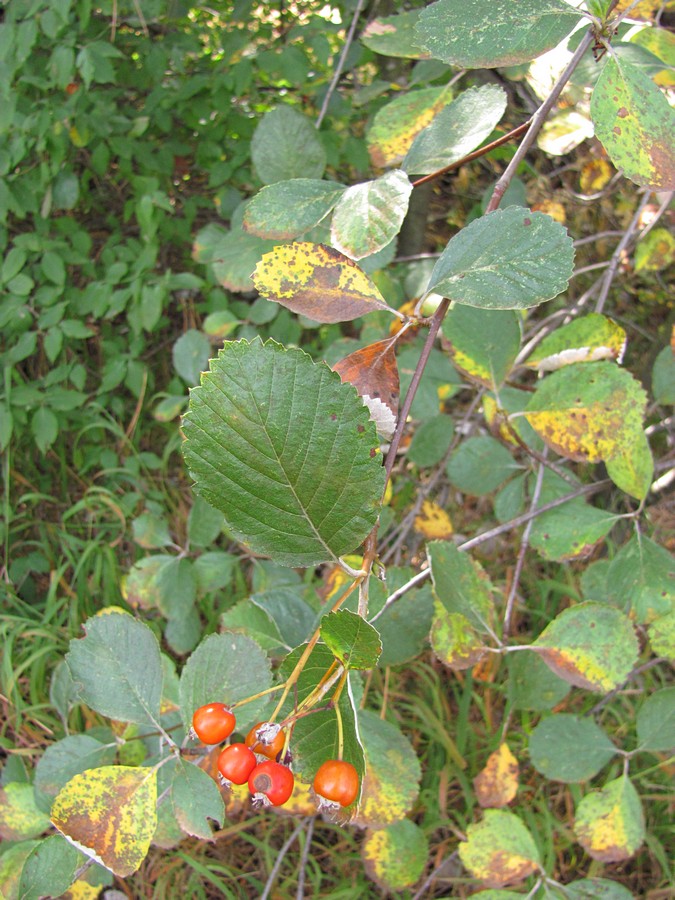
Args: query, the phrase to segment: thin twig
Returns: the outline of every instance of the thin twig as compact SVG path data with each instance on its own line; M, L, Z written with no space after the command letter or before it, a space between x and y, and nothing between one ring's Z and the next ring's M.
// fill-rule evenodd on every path
M302 852L299 864L298 885L296 893L296 900L302 900L305 896L304 890L305 884L306 868L312 841L313 833L315 825L315 818L311 817L308 822L305 843Z
M275 880L278 874L284 859L293 843L305 827L307 819L302 819L279 851L269 875L262 894L261 893L260 900L268 900Z
M319 114L315 123L315 129L319 129L326 114L330 100L337 87L339 81L343 70L347 55L353 41L358 21L364 5L365 0L358 0L352 19L348 33L333 76L324 98Z
M593 31L589 29L582 39L578 47L563 72L557 80L548 96L532 117L529 129L514 156L495 186L490 200L486 208L486 214L497 209L506 190L520 165L536 138L550 112L579 63L595 39Z
M626 248L630 242L638 225L641 216L651 196L651 191L645 191L641 201L629 225L611 257L607 270L602 278L599 295L595 305L595 311L601 314L613 280L615 276L622 256Z

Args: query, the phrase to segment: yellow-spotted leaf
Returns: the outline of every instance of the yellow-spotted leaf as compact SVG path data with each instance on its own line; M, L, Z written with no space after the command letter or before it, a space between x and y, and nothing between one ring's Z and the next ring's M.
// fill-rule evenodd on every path
M642 428L642 420L647 397L639 382L628 373L611 362L601 361L563 367L541 381L524 414L531 425L549 447L569 459L592 462L608 460L632 449L636 432Z
M427 839L421 828L407 818L381 829L368 830L361 848L361 853L367 875L386 891L401 891L415 884L423 872L427 861L429 848Z
M583 165L580 176L580 188L583 194L592 194L600 191L608 184L615 172L609 161L604 158L599 158L591 160Z
M319 322L332 323L350 320L379 309L389 309L377 287L361 270L354 261L331 247L309 242L296 242L289 245L279 246L264 255L256 267L252 277L256 287L262 295L297 313Z
M645 239L638 244L635 254L635 271L660 271L671 265L675 259L675 238L666 228L656 228L651 231Z
M616 688L625 681L638 659L639 648L634 629L628 618L619 610L605 604L590 601L582 603L563 611L548 625L532 645L555 674L572 685L594 692L608 692Z
M636 430L628 447L624 448L614 457L606 461L607 473L617 487L638 500L644 500L651 486L654 468L653 459L649 443L644 431L640 428Z
M430 560L434 592L439 602L444 606L448 613L458 613L465 617L473 628L482 634L491 634L494 615L494 607L491 584L487 575L480 564L466 553L462 553L451 541L433 541L427 548Z
M448 514L441 506L434 502L429 500L425 500L422 505L420 512L416 517L414 521L414 526L415 530L428 540L442 540L450 538L453 533L452 523Z
M405 818L417 796L421 773L419 760L407 739L396 726L368 710L359 710L358 715L359 736L365 758L365 773L363 778L359 811L351 823L364 827L382 828Z
M450 613L439 601L434 600L434 616L430 632L429 638L432 649L440 661L445 665L454 670L462 670L472 667L483 659L487 651L482 639L465 616L459 613Z
M671 71L675 64L675 36L665 28L647 27L630 37L630 41L643 47L663 61L670 69L665 68L654 77L654 82L663 87L672 87L675 83L675 72Z
M152 769L140 767L105 766L78 774L59 792L52 807L51 818L52 824L79 849L120 877L126 877L137 870L148 852L157 824L157 773Z
M579 804L576 814L574 829L578 840L591 857L605 863L617 862L630 858L641 846L645 838L645 825L642 807L639 797L633 785L627 776L623 776L607 784L604 788L586 795Z
M482 808L497 808L505 806L515 798L518 787L518 762L506 743L502 743L499 748L490 755L484 769L474 778L473 783L478 802Z
M675 661L675 611L656 619L649 627L648 631L650 643L653 651L657 656L662 656L672 661Z
M367 134L368 149L373 165L382 168L397 165L402 161L416 136L431 123L438 112L452 100L452 91L447 86L427 88L396 97L378 111Z
M521 338L521 316L513 310L496 310L480 309L456 303L449 311L442 324L443 347L449 354L455 366L470 378L490 388L500 386L511 369L520 348Z
M491 887L497 888L518 883L540 868L540 859L538 850L530 832L518 817L509 812L500 810L486 810L482 821L469 826L467 830L467 841L459 845L459 854L462 862L472 875Z
M0 788L0 837L6 841L16 841L34 838L49 828L49 817L36 806L34 789L30 783L11 782Z
M576 362L589 362L607 359L621 361L626 346L626 334L624 329L612 320L600 314L592 313L557 329L542 341L526 361L526 365L541 371L553 371Z

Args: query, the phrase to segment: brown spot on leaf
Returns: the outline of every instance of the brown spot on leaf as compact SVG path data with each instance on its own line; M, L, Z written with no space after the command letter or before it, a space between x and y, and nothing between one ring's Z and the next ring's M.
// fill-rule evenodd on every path
M628 116L629 112L625 107L621 107L617 112L617 116L620 118L624 118Z

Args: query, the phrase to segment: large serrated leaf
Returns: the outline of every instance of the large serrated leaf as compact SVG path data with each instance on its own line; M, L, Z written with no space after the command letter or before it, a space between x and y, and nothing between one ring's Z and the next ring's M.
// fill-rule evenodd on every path
M596 135L603 145L615 166L622 169L625 176L640 185L662 191L675 189L675 112L670 106L665 96L648 76L622 59L612 57L605 65L593 92L591 103L591 113Z
M513 206L490 213L472 222L450 241L433 269L427 291L438 293L457 302L488 309L520 309L530 307L556 296L565 289L572 274L574 255L572 241L563 227L547 215Z
M384 485L384 473L374 426L353 387L346 385L324 364L317 364L301 350L286 350L274 341L265 342L228 342L202 379L201 386L193 390L183 428L186 438L184 454L198 491L213 506L222 511L233 534L255 552L265 554L286 566L308 566L336 558L355 550L375 524Z
M489 68L514 65L529 61L557 45L573 28L580 17L578 13L562 0L518 0L517 8L511 0L439 0L421 12L415 30L415 42L435 57L447 63L468 68Z

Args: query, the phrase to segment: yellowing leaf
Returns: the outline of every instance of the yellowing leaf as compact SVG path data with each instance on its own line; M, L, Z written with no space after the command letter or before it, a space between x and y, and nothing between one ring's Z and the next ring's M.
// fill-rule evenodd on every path
M97 769L91 769L77 775L67 783L57 796L52 807L51 820L55 827L78 848L120 877L126 877L137 870L147 854L157 826L157 776L154 770L140 767L105 766Z
M518 787L518 765L517 761L507 744L503 742L498 749L491 754L484 769L475 777L473 782L479 804L483 807L501 807L507 805L515 798Z
M557 329L542 341L528 358L525 364L541 371L554 371L568 365L580 362L591 362L606 359L621 361L626 346L626 332L621 326L604 315L591 313Z
M252 277L255 285L262 295L297 313L319 322L332 323L349 320L379 309L389 309L377 287L361 270L354 261L328 246L309 242L296 242L289 245L279 246L264 255L256 267Z
M539 868L540 863L538 850L529 831L519 818L510 812L498 810L486 810L482 821L469 826L467 830L467 841L459 845L459 854L463 863L471 873L489 886L497 888L516 883L524 879Z
M635 254L635 271L659 271L665 269L675 261L675 238L666 228L656 228L649 233L645 239L638 244Z
M461 670L469 668L477 664L486 655L486 649L480 636L465 616L459 613L451 613L436 599L434 605L434 616L429 638L432 649L440 661L445 665L454 670Z
M367 875L387 891L400 891L415 884L423 871L428 857L428 843L424 832L409 819L404 819L383 829L368 831L361 851Z
M453 533L453 527L449 516L445 510L435 502L429 500L425 500L422 505L421 511L414 521L414 526L415 530L428 540L441 539L448 539Z
M531 207L533 211L539 211L548 215L556 221L564 225L566 221L566 212L563 204L553 199L546 199L536 204Z
M49 818L35 805L35 793L32 785L28 783L11 782L0 789L0 837L7 841L18 841L37 837L49 827Z
M429 125L440 110L452 100L452 92L447 86L428 88L408 93L397 97L381 108L375 116L367 135L368 150L374 166L382 168L396 165L402 161L417 134Z
M634 787L626 776L622 776L598 791L594 791L582 799L577 810L575 825L575 830L578 840L591 857L604 862L616 862L630 858L640 848L645 836L645 823L640 800Z
M646 27L637 33L631 36L630 41L644 47L664 62L664 64L671 67L675 66L675 35L664 28L658 27ZM671 70L665 69L656 75L653 80L662 87L672 87L675 83L675 73Z
M582 168L580 178L580 185L581 191L585 194L592 194L601 191L611 179L615 171L607 159L599 158L587 162Z

